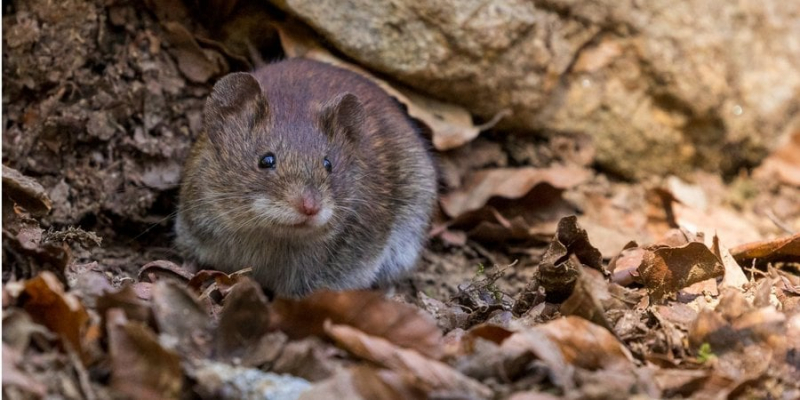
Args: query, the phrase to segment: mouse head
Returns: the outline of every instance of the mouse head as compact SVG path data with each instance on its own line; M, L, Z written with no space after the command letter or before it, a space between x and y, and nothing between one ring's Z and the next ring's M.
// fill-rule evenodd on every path
M207 184L213 193L229 193L225 222L242 229L250 228L273 236L309 236L329 232L338 225L335 221L347 218L352 211L351 200L358 189L358 177L365 172L359 159L359 138L365 122L363 106L355 95L347 93L315 103L293 93L284 95L278 93L272 102L252 74L236 73L222 78L215 86L205 108L205 126L213 164L221 168L208 168Z

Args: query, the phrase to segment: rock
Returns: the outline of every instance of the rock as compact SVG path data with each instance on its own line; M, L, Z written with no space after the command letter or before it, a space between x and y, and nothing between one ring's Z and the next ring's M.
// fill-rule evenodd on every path
M800 16L794 4L777 0L730 2L693 0L677 3L662 1L636 3L613 1L544 0L535 2L520 0L452 0L433 2L406 0L270 0L303 20L343 53L362 64L436 98L461 105L486 121L506 109L513 112L500 123L499 129L539 132L584 133L594 138L601 166L622 176L636 178L651 174L681 173L697 167L731 174L764 158L797 109L800 95L800 26L796 22Z

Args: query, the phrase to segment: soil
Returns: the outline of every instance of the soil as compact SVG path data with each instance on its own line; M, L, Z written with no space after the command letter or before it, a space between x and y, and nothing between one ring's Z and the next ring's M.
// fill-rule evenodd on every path
M107 320L94 303L103 292L147 281L143 269L162 275L181 274L183 261L172 245L174 216L183 160L202 127L202 108L215 80L227 73L253 67L248 47L255 47L264 61L284 57L278 32L264 27L263 21L288 21L283 12L253 1L228 7L214 2L195 2L192 8L177 0L126 1L122 0L28 0L3 2L3 150L2 163L41 186L40 202L46 197L49 211L40 215L12 206L21 202L4 195L3 250L4 366L6 362L6 328L10 314L21 315L25 297L4 287L27 282L49 270L91 310ZM748 169L732 180L699 171L686 176L627 182L593 169L592 144L585 138L561 134L536 136L521 132L488 132L464 147L437 154L441 161L442 210L437 218L419 270L396 288L395 298L431 312L423 303L437 301L482 311L469 317L471 322L437 322L444 333L492 322L510 329L511 307L523 298L537 275L552 255L554 238L562 217L576 213L605 268L630 240L645 245L658 241L678 227L675 214L705 229L709 243L715 229L728 247L783 236L800 229L800 189L765 173L756 177ZM47 369L64 381L30 393L58 393L64 397L110 396L109 387L124 391L110 376L119 360L95 363L67 361L76 354L40 339L36 351L21 345L22 354L37 354L17 363L44 383ZM511 170L510 178L533 183L521 193L511 195L473 192L484 171ZM617 333L642 366L646 354L670 341L662 335L657 340L629 326L628 335ZM768 376L772 386L736 387L737 393L798 393L782 372L769 371L742 384ZM503 381L484 379L498 398L533 386L524 384L536 374L530 371L526 379ZM557 317L556 305L562 303L550 297L530 319L531 326ZM476 208L454 211L459 192L471 199L484 196ZM327 348L324 358L346 358L335 346L301 342L313 349ZM546 384L539 365L536 387L576 394L558 384ZM649 315L633 325L649 331L653 318L679 318ZM314 375L305 368L295 376L331 377L330 370ZM772 274L766 266L748 274L756 291L754 275ZM103 360L103 356L80 350L78 358ZM702 203L707 211L691 213L684 206ZM782 305L787 321L795 315L790 302ZM662 391L665 396L691 392L687 384L672 392ZM201 389L185 390L178 393L203 397ZM627 285L643 294L647 282ZM681 364L681 358L661 361L660 366ZM35 236L28 248L21 235L26 232ZM4 375L3 394L26 393L9 389ZM637 393L656 393L642 385ZM716 297L702 290L695 297ZM486 293L492 293L499 301L486 300ZM328 327L328 336L343 334ZM4 193L9 174L4 167ZM475 378L463 364L459 370ZM583 394L592 389L584 380ZM382 363L359 353L373 364ZM224 287L217 295L230 296ZM551 259L556 266L565 258Z

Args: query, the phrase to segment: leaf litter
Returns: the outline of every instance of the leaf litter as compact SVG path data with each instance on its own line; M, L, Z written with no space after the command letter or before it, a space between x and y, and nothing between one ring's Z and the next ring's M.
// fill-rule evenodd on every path
M73 7L88 17L107 14L109 27L93 18L73 26L37 24L36 35L66 50L79 37L91 62L48 66L56 74L71 76L69 84L50 89L49 79L27 55L9 57L25 75L6 78L9 101L4 100L4 150L3 185L3 394L12 398L303 398L516 398L798 398L800 369L800 259L798 230L796 133L752 174L728 183L704 173L631 184L617 181L590 168L594 150L584 139L561 135L535 140L512 135L477 135L497 121L477 125L465 109L392 86L391 77L372 78L396 97L430 134L443 166L442 213L436 218L421 270L400 286L394 299L373 291L320 292L304 299L270 299L248 277L249 269L230 274L208 270L196 272L164 247L180 164L200 126L202 105L212 81L227 72L249 68L246 40L261 32L256 47L333 63L367 73L324 47L324 41L279 11L238 2L199 4L219 11L213 21L198 21L181 1L153 0L140 7L121 3ZM9 52L24 51L32 39L10 29ZM9 25L32 23L20 13ZM32 2L28 7L58 7L48 2ZM54 34L56 28L71 31L72 35ZM86 95L91 107L76 101Z

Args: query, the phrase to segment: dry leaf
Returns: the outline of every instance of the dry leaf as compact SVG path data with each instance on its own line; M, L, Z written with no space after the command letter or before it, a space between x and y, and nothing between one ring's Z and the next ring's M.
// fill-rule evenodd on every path
M581 317L607 329L612 333L616 333L606 317L606 311L612 309L627 309L621 301L612 296L609 290L609 284L598 271L590 269L582 269L571 295L560 307L560 312L564 315L573 315Z
M121 309L125 314L126 319L147 323L151 320L152 316L149 304L138 296L132 285L128 285L114 292L107 292L98 298L96 304L97 311L101 316L105 317L107 311L111 309Z
M537 185L545 183L553 187L564 189L576 186L590 178L592 172L583 168L572 166L558 166L542 169L530 167L518 168L503 168L482 170L472 174L462 188L442 196L440 201L444 211L449 216L454 218L471 211L481 209L492 197L500 197L508 199L517 199L523 197Z
M324 331L341 346L356 356L368 360L391 370L403 376L411 376L417 387L427 392L446 393L449 397L488 398L492 395L491 389L476 381L460 373L446 364L425 357L416 351L401 348L380 337L372 336L346 325L336 325L326 321Z
M749 266L748 262L754 259L758 262L781 260L798 260L800 257L800 233L792 236L740 245L733 248L730 251L735 260Z
M3 194L8 196L14 202L35 216L41 216L45 215L50 211L52 204L44 188L34 179L23 175L15 169L2 165L2 184Z
M731 254L728 248L721 244L717 235L713 235L712 250L719 260L720 259L724 268L724 275L720 287L729 287L741 289L749 282L741 266L739 265Z
M138 280L141 282L156 282L162 277L170 278L180 281L190 281L193 277L194 274L184 267L167 260L157 260L148 263L141 267L138 274Z
M89 330L89 316L83 305L78 298L71 294L65 293L62 284L52 273L46 271L25 282L24 296L22 306L33 318L37 322L43 325L60 336L85 358L83 351L85 347L84 341Z
M646 248L641 264L638 269L640 279L652 296L657 299L693 284L704 280L721 276L724 272L724 268L720 261L703 243L693 242L681 247L674 247Z
M234 286L226 297L223 308L220 314L218 327L216 332L215 341L216 356L222 360L240 359L248 357L258 345L260 340L267 332L269 328L269 310L266 299L260 286L251 280L247 279L240 282Z
M623 372L629 372L633 370L633 358L630 353L617 339L611 332L580 317L567 316L539 326L534 329L543 333L559 346L564 359L567 363L589 370L608 369Z
M167 40L170 44L169 51L177 61L179 70L191 81L197 83L204 83L213 77L225 74L228 70L227 64L222 56L217 52L210 50L203 50L190 32L180 23L172 21L167 21L162 23L164 30L167 35Z
M186 289L173 282L161 280L155 284L152 295L152 309L160 334L166 337L183 356L206 357L210 354L212 342L212 326L207 313L203 310L191 293Z
M399 346L410 348L437 359L441 354L441 332L433 321L414 307L385 299L381 293L366 291L347 291L343 292L319 291L303 299L297 300L278 298L272 305L272 327L286 332L290 337L299 338L311 335L324 336L323 323L329 319L332 323L350 325L368 334L382 337Z
M110 310L108 314L107 330L109 337L109 351L111 362L111 387L115 390L129 398L136 399L178 399L181 391L183 376L179 356L173 352L165 349L160 345L154 333L141 323L135 322L128 322L121 310Z

